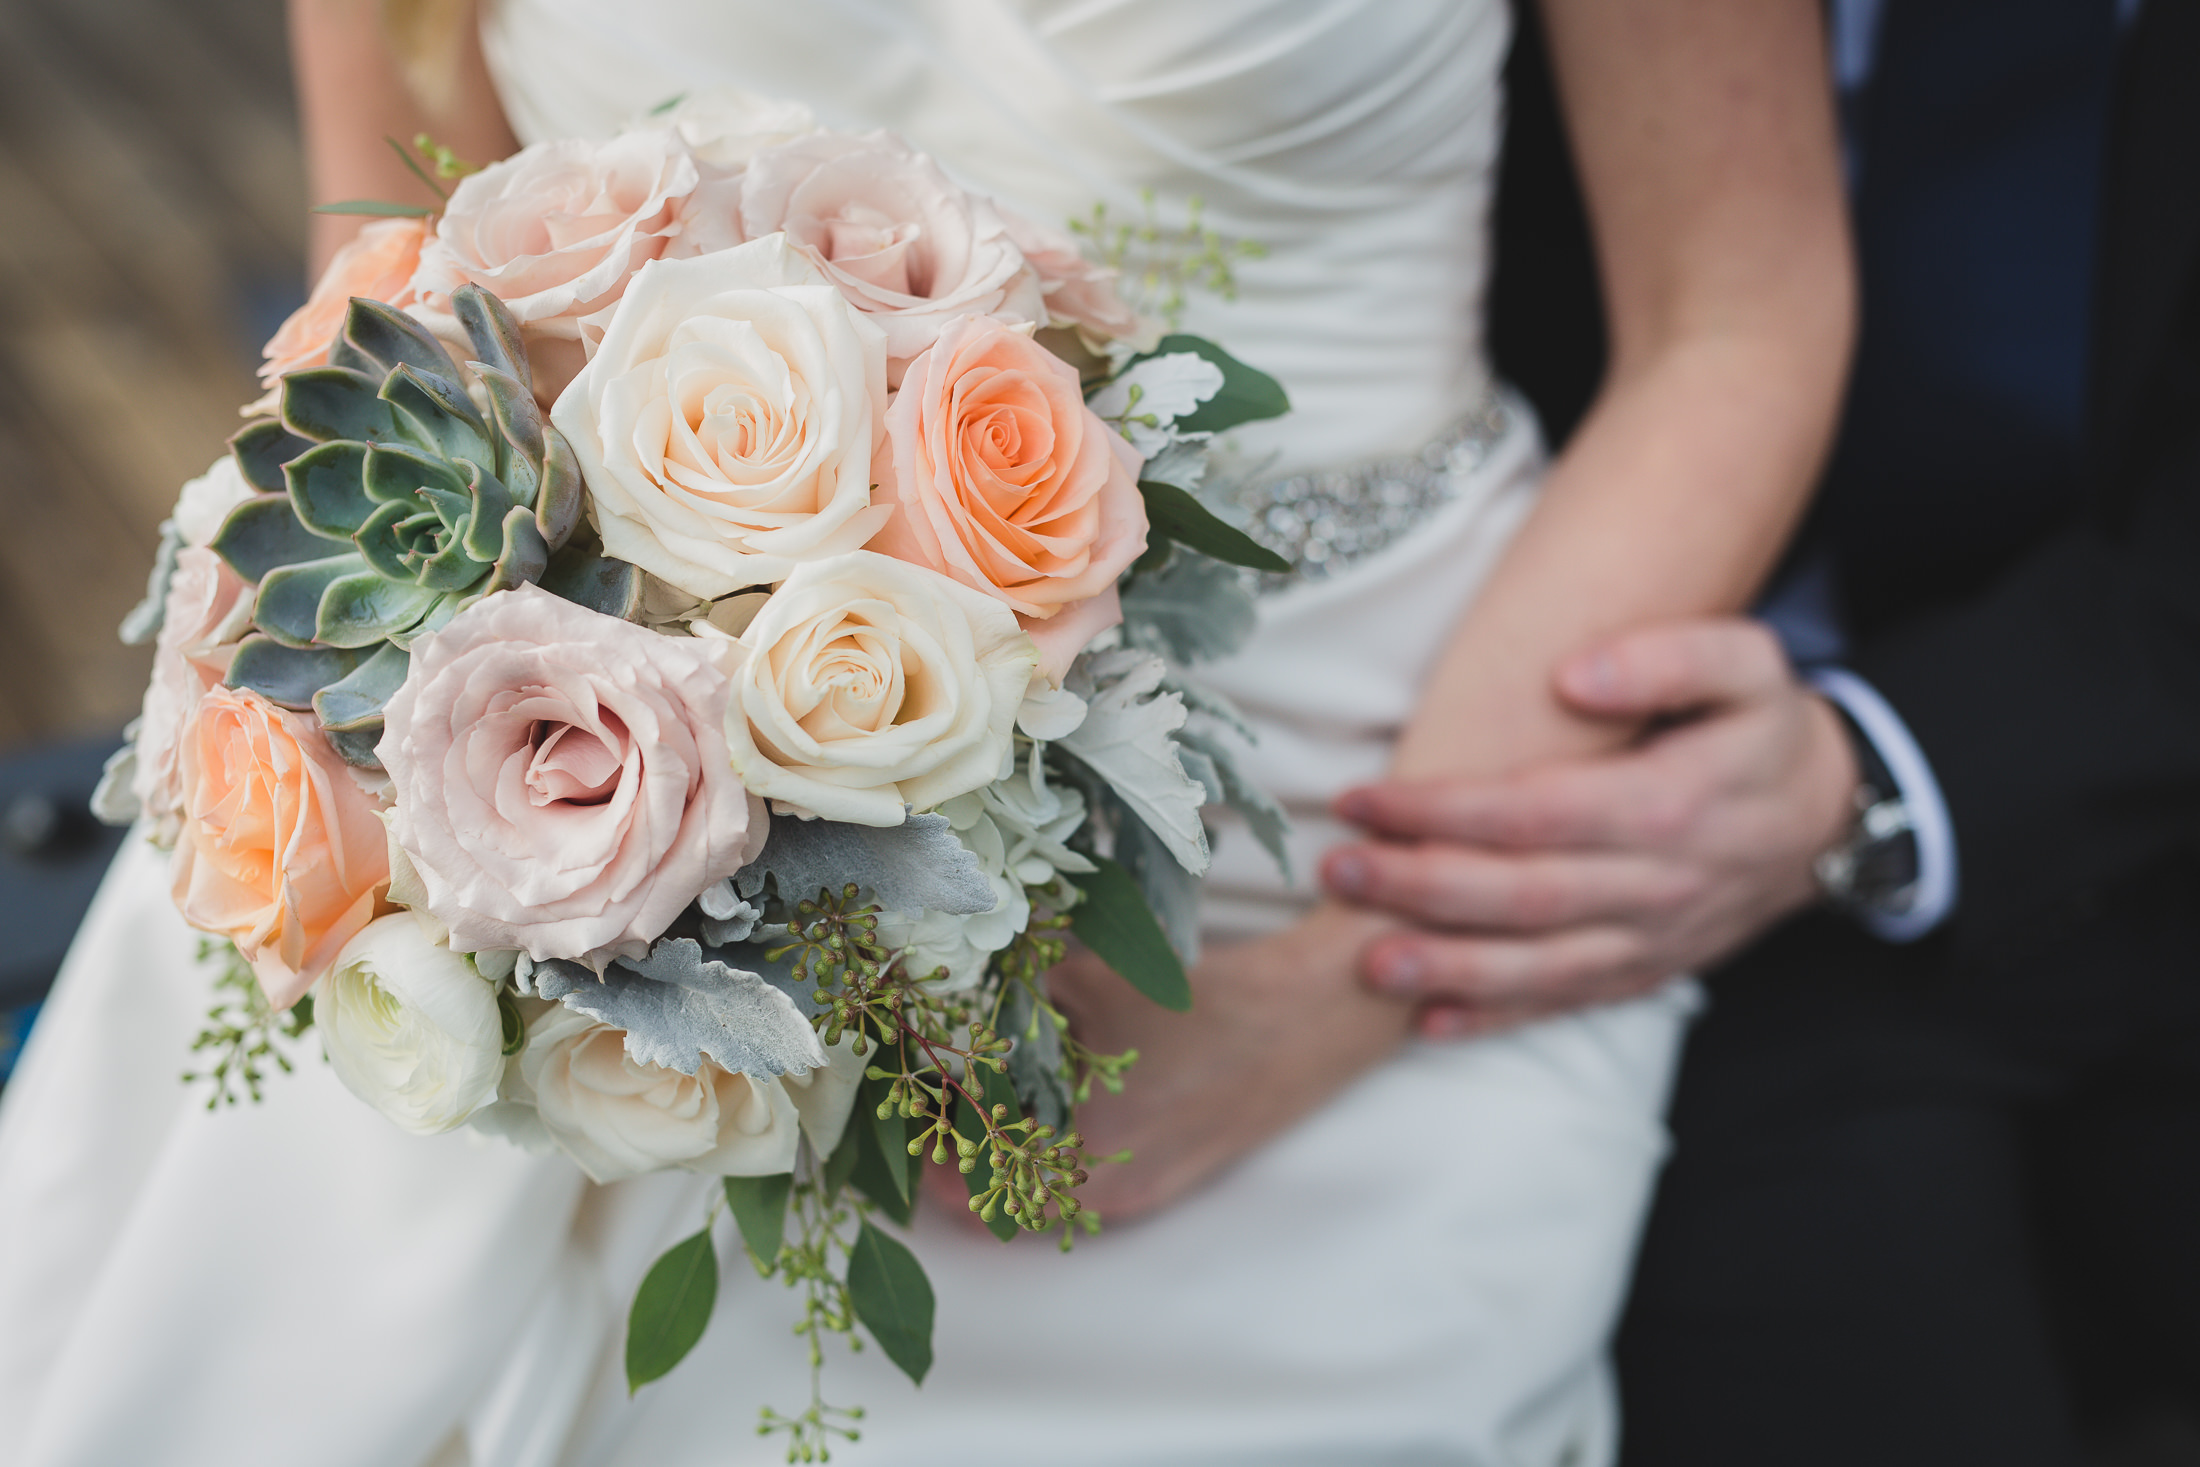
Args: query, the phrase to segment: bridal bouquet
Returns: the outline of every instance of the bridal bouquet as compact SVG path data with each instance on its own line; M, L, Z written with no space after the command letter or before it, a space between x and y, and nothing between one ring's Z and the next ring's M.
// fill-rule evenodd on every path
M437 215L360 201L340 209L377 214L269 346L261 413L176 504L148 595L124 633L158 645L143 713L101 799L173 852L174 897L186 921L235 949L207 1047L218 1100L257 1088L276 1035L316 1028L336 1076L395 1124L425 1134L462 1127L567 1156L599 1183L675 1166L725 1180L701 1229L650 1271L631 1314L626 1367L635 1387L668 1371L701 1335L717 1285L710 1223L727 1208L757 1266L809 1291L808 1344L859 1323L915 1379L930 1365L931 1294L912 1255L870 1216L908 1221L923 1160L958 1168L977 1213L1001 1235L1095 1227L1075 1198L1087 1164L1072 1109L1129 1062L1079 1045L1044 982L1071 932L1154 1001L1183 1008L1207 804L1235 806L1280 857L1281 815L1235 766L1228 706L1182 678L1185 664L1230 649L1253 621L1239 566L1283 567L1195 498L1212 433L1286 408L1277 385L1201 339L1158 335L1071 239L970 192L892 135L822 131L798 110L722 98L676 105L608 142L546 142L479 171L425 151L452 190ZM849 1430L816 1398L784 1427L804 1456Z

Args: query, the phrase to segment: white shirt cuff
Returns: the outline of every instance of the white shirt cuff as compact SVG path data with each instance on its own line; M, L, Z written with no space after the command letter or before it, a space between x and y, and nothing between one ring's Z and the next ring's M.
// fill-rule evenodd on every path
M1804 680L1846 712L1870 742L1895 783L1910 816L1917 846L1918 876L1911 903L1904 911L1861 913L1862 925L1884 940L1900 943L1918 940L1940 925L1954 908L1958 893L1958 868L1955 835L1945 800L1927 759L1900 716L1872 686L1848 670L1822 666L1805 672Z

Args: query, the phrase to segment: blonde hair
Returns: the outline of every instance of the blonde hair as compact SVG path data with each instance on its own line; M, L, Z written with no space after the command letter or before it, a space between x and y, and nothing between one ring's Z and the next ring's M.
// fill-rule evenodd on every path
M474 0L379 0L380 24L409 93L432 118L448 117L457 106L465 26L473 16Z

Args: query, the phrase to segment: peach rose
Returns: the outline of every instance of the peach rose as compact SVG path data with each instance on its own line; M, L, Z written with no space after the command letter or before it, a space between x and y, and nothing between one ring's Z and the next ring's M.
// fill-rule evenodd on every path
M331 966L347 941L373 920L388 873L386 838L372 802L308 716L282 710L254 693L218 686L205 693L182 747L184 817L173 870L174 897L186 922L231 939L254 968L269 1004L286 1010Z
M817 263L855 306L869 315L886 332L890 382L899 382L900 367L928 347L949 320L966 313L1037 325L1047 317L1038 279L1011 238L1008 225L991 202L959 187L930 159L887 132L860 136L820 132L760 153L749 163L742 189L742 228L751 240L782 231Z
M137 738L133 787L156 843L166 847L175 843L183 815L181 749L203 696L222 681L236 645L249 628L254 590L210 549L189 544L178 553L158 637L152 676L145 693Z
M272 393L284 373L327 364L329 345L343 323L351 298L362 297L405 309L415 301L412 283L432 223L428 219L390 218L371 221L336 253L306 302L284 322L263 349L264 363L258 374L263 387Z
M378 748L395 790L389 829L424 883L427 909L449 928L453 950L521 949L536 959L574 958L600 970L614 956L640 957L699 893L748 864L763 845L769 822L734 773L723 729L732 689L702 642L664 635L525 586L486 597L413 646L410 674L386 707L386 730Z
M914 361L886 415L887 440L874 471L880 499L899 506L870 548L935 570L1016 610L1049 666L1066 661L1110 621L1062 614L1113 592L1117 578L1146 548L1148 525L1133 452L1085 404L1076 372L1022 331L967 315L948 324L933 347ZM1050 648L1048 632L1058 618L1079 637L1076 647Z

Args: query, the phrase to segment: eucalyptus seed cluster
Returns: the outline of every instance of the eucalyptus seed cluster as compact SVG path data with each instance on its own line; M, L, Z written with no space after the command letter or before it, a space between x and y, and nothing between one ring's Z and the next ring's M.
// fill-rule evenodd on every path
M830 1195L824 1181L814 1172L796 1181L789 1198L789 1218L796 1224L797 1237L783 1243L778 1258L768 1265L758 1262L761 1273L777 1273L789 1287L804 1291L804 1315L793 1331L807 1344L811 1374L811 1400L803 1411L789 1416L766 1406L761 1411L757 1435L788 1434L788 1463L829 1463L833 1438L852 1443L861 1438L855 1423L865 1415L861 1406L837 1407L826 1402L821 1393L825 1335L838 1334L853 1352L864 1348L844 1277L849 1245L840 1230L852 1219L847 1194ZM837 1249L844 1265L836 1271L832 1256Z
M1008 982L1021 982L1039 996L1039 976L1063 958L1065 918L1043 917L996 959L987 981L968 994L938 995L906 973L896 956L877 940L878 908L862 904L856 885L797 903L785 944L766 953L774 963L792 955L796 981L815 985L813 999L823 1009L813 1020L828 1045L852 1031L859 1056L878 1051L866 1078L889 1083L876 1115L923 1122L907 1144L908 1153L972 1176L983 1159L990 1172L972 1191L969 1208L989 1224L1004 1216L1033 1233L1076 1223L1088 1234L1098 1230L1098 1217L1085 1212L1074 1193L1087 1179L1082 1137L1022 1114L1008 1077L1013 1039L994 1028ZM1112 1089L1132 1055L1078 1064L1080 1088L1088 1092L1096 1071Z

